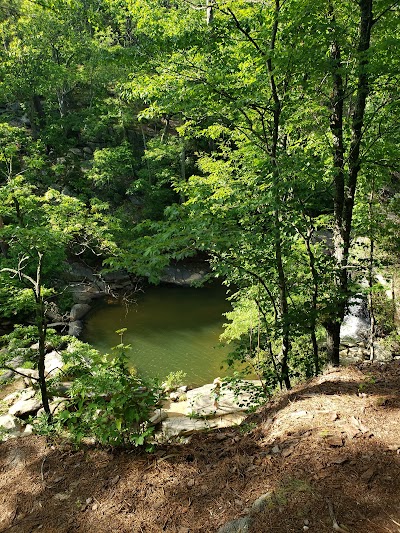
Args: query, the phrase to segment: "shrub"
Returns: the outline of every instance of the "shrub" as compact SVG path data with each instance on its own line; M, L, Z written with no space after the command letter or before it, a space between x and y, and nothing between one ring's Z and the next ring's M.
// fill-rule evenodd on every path
M180 386L184 385L187 374L181 370L178 371L169 373L166 377L163 384L163 388L167 391L170 391L176 389Z
M63 353L68 374L75 377L69 393L70 401L64 410L54 415L54 432L68 431L71 439L78 444L85 438L93 438L102 445L119 446L141 446L147 443L154 430L148 423L150 414L161 400L160 390L156 383L149 383L130 373L126 363L125 346L122 344L117 347L115 358L109 360L107 356L103 356L83 343L76 340L72 348Z

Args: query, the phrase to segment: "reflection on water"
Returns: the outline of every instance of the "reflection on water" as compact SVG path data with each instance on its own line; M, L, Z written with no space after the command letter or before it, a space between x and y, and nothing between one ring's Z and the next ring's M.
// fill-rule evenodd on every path
M104 305L94 311L88 319L83 338L103 353L110 352L112 347L120 342L119 336L114 332L118 329L127 328L123 341L127 344L131 344L132 348L129 352L129 359L142 375L163 378L172 371L182 370L187 373L186 382L191 385L199 385L212 381L216 376L225 375L221 369L222 363L229 350L219 343L219 336L222 332L222 325L225 320L222 314L230 309L225 299L225 288L217 286L199 289L169 286L160 286L147 288L144 294L138 294L137 303L128 309L122 304Z

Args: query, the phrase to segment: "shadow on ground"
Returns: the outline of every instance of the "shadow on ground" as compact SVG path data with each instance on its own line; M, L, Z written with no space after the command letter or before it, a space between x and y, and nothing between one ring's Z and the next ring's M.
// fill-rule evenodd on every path
M38 531L45 533L161 532L180 533L217 531L223 523L248 515L253 502L261 495L269 493L266 504L252 515L250 533L267 532L302 532L306 526L310 532L323 533L332 531L333 518L353 533L400 532L400 423L399 397L400 383L400 366L395 364L345 369L325 375L282 395L253 415L242 426L193 436L189 444L164 446L149 455L132 452L114 452L87 447L76 452L66 445L49 446L39 436L4 442L0 447L0 531L24 533Z

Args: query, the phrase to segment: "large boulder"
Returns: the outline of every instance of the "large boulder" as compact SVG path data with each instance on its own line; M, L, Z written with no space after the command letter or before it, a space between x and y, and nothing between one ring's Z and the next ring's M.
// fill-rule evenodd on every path
M7 366L11 368L17 369L19 366L23 364L25 358L22 354L16 356L10 360L6 362ZM15 373L11 370L5 370L0 376L0 383L3 382L7 381L15 377Z
M188 436L196 432L228 427L241 424L247 415L243 412L241 413L235 413L213 418L191 418L184 416L179 416L168 418L162 422L161 429L164 438L168 439L179 436Z
M383 362L387 362L393 360L393 356L391 348L389 344L385 343L385 339L380 339L374 342L374 360L376 361Z
M83 280L87 280L93 282L97 280L92 270L88 267L77 262L72 263L66 264L66 268L64 270L63 274L63 278L67 281L72 281L80 282Z
M77 320L79 321L76 321L70 322L68 331L68 335L76 337L79 337L81 334L83 329L83 325L81 321Z
M17 367L16 370L20 375L24 376L24 382L27 387L29 387L33 384L37 382L38 378L38 371L34 369L25 368L21 367Z
M51 377L54 377L57 373L63 366L64 364L60 353L54 350L49 353L45 355L45 374L47 375L51 374Z
M77 303L72 306L70 313L70 318L71 322L77 321L82 319L91 309L90 305L86 303Z
M254 397L254 387L259 387L261 382L248 380L241 383L238 391L226 386L221 386L219 380L215 380L214 384L207 384L202 387L190 390L186 393L187 399L187 410L186 414L189 416L214 417L224 416L230 414L247 411L251 407L257 404Z
M160 279L161 282L166 283L183 286L190 286L196 283L203 281L207 273L206 268L197 268L193 266L170 266L165 268Z
M10 414L7 414L0 416L0 429L7 432L12 431L20 431L22 427L21 422L18 418Z
M23 428L19 419L12 415L8 414L0 416L0 441L5 441L10 438L14 438L19 436Z
M27 415L36 413L40 408L42 404L41 401L34 397L33 398L24 400L24 399L18 400L9 410L9 414L15 416L22 417Z
M92 283L84 283L75 283L71 285L73 300L76 303L88 303L95 299L102 297L105 293L103 289Z

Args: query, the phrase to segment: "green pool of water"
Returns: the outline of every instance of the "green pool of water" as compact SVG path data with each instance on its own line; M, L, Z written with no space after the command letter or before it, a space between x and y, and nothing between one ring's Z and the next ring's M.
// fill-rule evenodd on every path
M129 359L141 375L162 379L171 372L182 370L187 373L186 383L195 387L210 382L216 377L225 375L223 362L230 348L219 344L219 337L223 330L222 325L226 320L222 314L229 310L224 287L217 286L209 287L199 289L173 286L148 287L144 293L138 295L136 304L131 305L128 310L122 303L103 304L89 315L82 340L90 343L103 353L111 353L111 347L119 344L120 338L114 331L127 327L123 340L125 344L131 344L132 348L129 352Z

